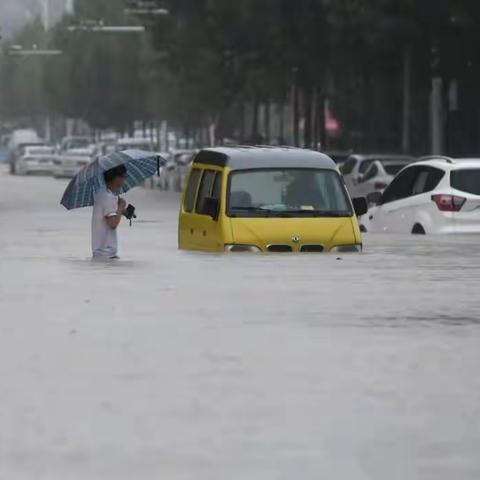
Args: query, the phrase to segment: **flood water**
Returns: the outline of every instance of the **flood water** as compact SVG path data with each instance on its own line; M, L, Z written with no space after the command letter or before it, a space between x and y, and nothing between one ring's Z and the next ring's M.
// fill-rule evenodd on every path
M138 188L128 199L138 207L139 221L130 229L125 223L120 230L122 260L104 265L89 262L90 211L67 212L58 205L65 182L47 178L15 178L0 174L0 479L74 480L251 480L331 479L360 480L476 480L480 479L480 303L479 288L480 242L478 237L434 238L367 236L363 255L215 255L178 252L176 246L177 196Z

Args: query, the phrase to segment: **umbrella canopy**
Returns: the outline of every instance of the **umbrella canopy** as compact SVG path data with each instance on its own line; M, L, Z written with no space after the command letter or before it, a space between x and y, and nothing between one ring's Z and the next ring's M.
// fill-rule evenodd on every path
M69 210L91 206L93 206L95 193L100 189L105 187L104 172L121 165L125 165L127 169L127 173L122 190L118 194L120 195L130 190L152 176L159 171L160 166L165 164L166 160L153 152L137 150L129 150L122 152L115 152L94 161L81 170L71 181L65 191L61 201L62 205Z

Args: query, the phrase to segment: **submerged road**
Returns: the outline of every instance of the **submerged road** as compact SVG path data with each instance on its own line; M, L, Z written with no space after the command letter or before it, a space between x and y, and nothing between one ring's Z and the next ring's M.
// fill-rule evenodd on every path
M345 255L341 261L334 255L214 255L179 252L176 248L177 196L138 188L128 199L138 207L139 221L130 229L125 222L120 229L122 260L109 264L90 263L90 211L66 212L58 203L66 182L46 178L21 178L0 174L0 479L17 480L293 480L343 479L348 480L478 480L480 476L480 238L367 237L364 255Z

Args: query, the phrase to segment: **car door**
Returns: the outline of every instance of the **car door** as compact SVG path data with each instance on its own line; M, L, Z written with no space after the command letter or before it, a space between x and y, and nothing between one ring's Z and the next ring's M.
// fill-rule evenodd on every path
M408 200L410 215L410 231L413 232L414 227L421 227L422 231L428 233L433 227L432 222L438 213L438 209L436 205L431 199L431 193L437 186L444 176L446 172L430 166L417 167L417 172L413 182L411 195Z
M378 162L375 162L369 167L365 174L365 175L353 189L354 193L353 197L366 197L370 193L375 191L374 184L375 180L379 173L379 169Z
M345 183L348 190L352 196L352 191L354 184L353 180L355 175L356 167L358 161L356 157L350 156L346 161L341 168L341 172L344 178Z
M382 196L381 204L369 215L371 230L376 231L390 233L411 233L411 199L412 187L418 172L418 167L411 167L402 171L391 183Z
M213 169L206 169L203 174L199 189L196 206L196 215L197 219L196 226L196 233L199 245L201 250L213 252L218 251L223 251L224 246L222 240L221 227L219 219L214 219L205 212L205 202L207 198L216 198L220 203L223 177L222 171L218 171Z

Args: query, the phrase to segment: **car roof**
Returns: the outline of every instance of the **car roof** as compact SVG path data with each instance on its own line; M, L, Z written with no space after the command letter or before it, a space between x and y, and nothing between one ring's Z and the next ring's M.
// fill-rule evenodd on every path
M333 170L337 170L335 162L326 155L315 151L291 147L249 146L240 146L232 147L228 147L210 148L202 150L195 156L194 163L199 163L223 167L227 166L233 170L243 170L259 168L319 168Z
M57 156L55 154L35 153L25 153L27 154L23 155L23 158L43 159L47 158L50 159Z
M117 140L117 144L120 145L149 145L152 143L150 139L146 138L141 138L132 137L128 138L122 138Z
M415 158L402 158L404 159L399 158L400 159L375 160L378 162L384 166L401 165L405 166L415 162Z
M419 161L415 162L415 165L422 165L431 166L445 170L467 169L473 167L480 168L480 158L458 158L458 159L446 157L439 156L437 157L428 157L420 158Z
M55 149L56 148L50 145L41 144L39 145L29 145L25 147L25 151L30 151L34 150L39 151L54 151Z
M400 161L414 161L416 158L408 155L396 154L384 154L378 153L380 154L352 154L349 158L354 158L361 161L368 160L374 160L387 161L391 160Z
M58 156L59 159L63 161L66 160L82 160L82 161L90 158L91 159L92 158L86 155L71 153L65 153L67 154L62 154Z

